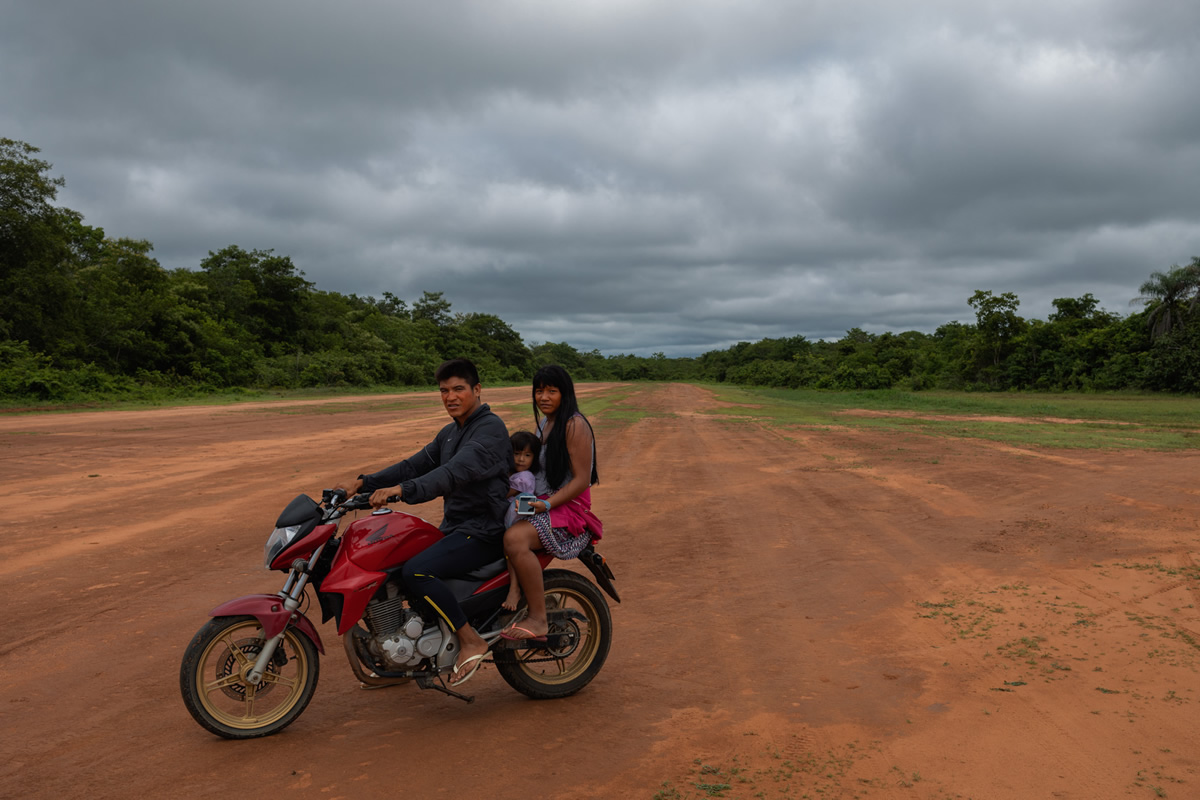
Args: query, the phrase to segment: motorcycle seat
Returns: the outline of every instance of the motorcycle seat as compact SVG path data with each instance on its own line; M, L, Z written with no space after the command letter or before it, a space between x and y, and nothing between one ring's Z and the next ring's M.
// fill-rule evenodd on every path
M489 579L499 574L507 569L506 559L502 557L500 559L475 569L460 576L455 576L460 580L468 580L481 581Z

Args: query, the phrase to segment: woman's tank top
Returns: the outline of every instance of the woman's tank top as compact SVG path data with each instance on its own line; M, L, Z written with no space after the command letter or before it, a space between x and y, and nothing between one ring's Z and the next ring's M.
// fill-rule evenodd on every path
M544 456L541 460L541 470L534 474L535 482L535 494L540 495L546 495L568 484L575 477L569 467L562 483L559 487L551 487L546 476L545 467L545 461ZM539 439L543 438L546 419L542 418L538 423L537 432ZM588 473L590 475L595 463L595 441L593 436L591 462ZM578 412L575 416L582 417Z

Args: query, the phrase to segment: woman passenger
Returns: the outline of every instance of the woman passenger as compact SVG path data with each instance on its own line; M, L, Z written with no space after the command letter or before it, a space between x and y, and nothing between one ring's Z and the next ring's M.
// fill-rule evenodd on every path
M505 554L518 579L528 606L528 616L506 628L501 635L510 640L544 640L548 631L542 570L536 554L542 550L564 560L576 558L590 542L602 536L602 523L591 511L590 486L598 481L594 435L589 422L579 411L572 379L562 366L552 365L539 369L533 379L533 402L535 422L543 445L540 471L535 473L536 513L526 521L516 522L504 535Z

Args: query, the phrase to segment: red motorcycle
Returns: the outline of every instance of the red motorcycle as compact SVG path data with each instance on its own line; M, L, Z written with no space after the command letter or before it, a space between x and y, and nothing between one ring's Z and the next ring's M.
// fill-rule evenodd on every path
M338 537L339 521L349 512L369 508L367 493L347 498L341 490L325 490L321 504L302 494L284 509L265 545L265 567L288 573L283 588L275 594L250 595L226 602L209 612L212 619L198 631L184 653L179 683L187 710L203 728L228 739L250 739L276 733L295 721L308 705L316 689L323 645L313 623L305 615L309 586L314 587L324 622L335 619L351 669L364 687L381 687L410 682L471 702L475 699L456 692L444 683L458 655L458 638L438 616L411 603L399 574L405 562L443 537L441 531L418 517L384 508L350 523ZM500 637L501 629L523 612L502 609L510 579L503 559L448 583L473 627L490 645L492 660L504 681L533 699L563 698L580 690L598 674L610 649L612 626L608 603L595 585L577 572L546 568L553 557L541 554L550 631L545 641L513 641ZM579 558L606 593L619 603L612 571L590 544Z

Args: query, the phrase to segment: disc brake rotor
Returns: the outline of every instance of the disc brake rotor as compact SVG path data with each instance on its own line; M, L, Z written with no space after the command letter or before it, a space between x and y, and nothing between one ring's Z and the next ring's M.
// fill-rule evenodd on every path
M216 675L218 679L241 673L240 661L231 649L217 665ZM263 642L257 638L246 638L233 643L242 655L252 661L256 659L262 648ZM247 687L245 683L239 682L222 686L221 690L226 696L239 701L245 701ZM288 662L281 643L268 665L267 673L279 674L280 668ZM274 689L276 683L263 680L256 689L255 696L260 697L267 695Z

